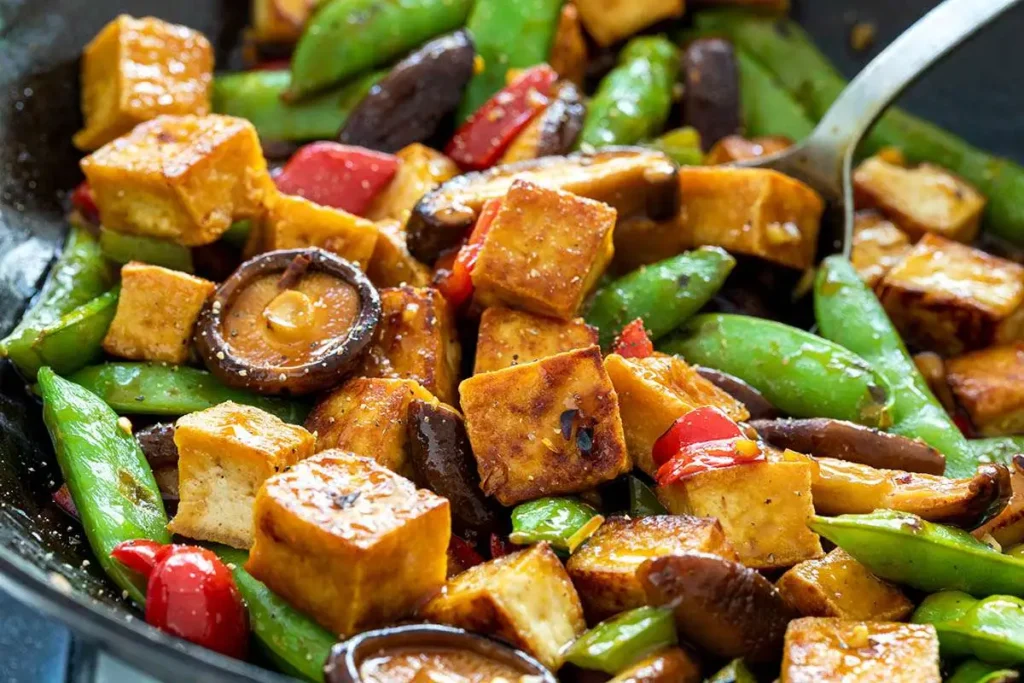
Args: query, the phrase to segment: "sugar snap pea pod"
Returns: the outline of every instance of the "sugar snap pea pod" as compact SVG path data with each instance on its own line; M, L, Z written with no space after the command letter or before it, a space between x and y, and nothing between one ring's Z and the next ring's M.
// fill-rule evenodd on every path
M977 599L966 593L958 591L943 591L927 597L912 615L911 622L932 625L937 629L941 652L944 657L957 657L972 656L982 661L995 664L1011 666L1024 663L1024 600L1011 596L994 595L983 599Z
M757 680L741 659L735 659L730 662L724 667L707 679L705 683L757 683Z
M974 659L965 661L957 667L951 676L947 679L945 683L1017 683L1020 679L1019 673L1012 669L1008 669Z
M208 372L190 367L143 363L126 362L122 363L107 363L86 367L70 375L68 379L82 386L99 396L118 413L178 416L205 409L228 401L255 406L275 415L288 423L301 424L309 410L309 405L296 401L262 396L226 387Z
M114 273L103 256L97 238L85 228L72 226L62 253L54 264L39 295L23 316L19 324L0 344L0 356L9 357L27 378L33 378L43 363L32 346L42 330L56 322L64 315L107 291L114 282Z
M588 323L598 327L601 346L608 348L625 325L637 318L641 318L652 340L657 340L679 326L695 314L718 292L735 265L735 259L723 249L716 247L702 247L639 269L603 285L596 294L586 317Z
M577 142L578 146L588 145L597 148L614 145L628 145L637 143L655 135L664 127L672 105L672 93L678 75L679 61L678 49L663 36L646 36L632 39L620 53L618 65L601 81L595 94L589 103L583 129Z
M169 544L170 537L166 529L168 521L154 476L135 438L118 424L118 415L98 397L80 386L58 376L47 366L37 373L43 402L43 416L66 484L78 511L86 536L97 559L109 577L137 603L142 604L145 599L145 591L139 577L109 556L116 545L126 540L147 539Z
M290 86L291 76L287 70L256 70L218 75L214 78L213 107L215 112L244 118L252 122L263 140L300 142L325 139L334 139L352 111L386 72L374 72L357 78L337 88L293 103L284 102L282 95Z
M283 599L243 569L249 555L245 551L218 545L210 545L211 549L231 568L236 585L246 603L251 629L259 642L284 673L313 681L323 681L323 667L337 638L310 618L294 609Z
M873 292L866 286L847 259L836 254L824 260L815 283L814 306L820 334L864 358L890 383L894 394L892 431L911 438L919 438L946 456L946 475L955 478L970 477L980 463L970 445L934 396L907 351L904 343Z
M627 611L602 622L579 637L567 651L565 660L581 668L597 670L614 675L650 653L677 642L674 613L671 608L659 608L646 606Z
M840 547L880 577L925 591L960 590L981 597L996 594L1024 596L1024 561L998 552L962 530L925 521L913 514L887 510L879 510L869 514L845 515L830 518L814 516L808 524L811 528Z
M234 222L226 232L221 236L221 240L233 247L239 249L243 249L249 239L252 228L251 221L247 219Z
M1018 455L1024 455L1024 436L1004 436L969 440L968 443L980 463L1000 463L1009 465L1014 457Z
M662 152L668 156L679 165L684 166L702 165L704 161L704 155L701 144L701 138L699 132L691 127L684 127L667 132L646 145L647 146Z
M120 291L120 285L112 290L73 310L42 331L32 345L33 351L58 374L67 375L97 360L102 354L102 342L115 315Z
M629 476L628 480L629 500L629 515L635 518L668 514L668 512L664 506L657 498L653 491L642 481L634 476Z
M546 541L557 551L571 552L598 529L605 519L594 508L574 498L562 497L548 497L538 499L516 506L512 512L512 533L508 536L511 542L517 544L530 544Z
M137 261L189 273L194 272L191 250L187 247L165 240L145 236L125 234L100 227L100 245L105 258L119 264L125 264L131 261Z
M813 129L814 124L803 107L776 83L771 73L752 57L742 50L736 50L737 63L740 82L741 104L745 133L749 137L779 135L798 141L807 138Z
M891 423L890 410L893 401L888 383L863 359L839 345L805 331L769 320L734 314L705 314L694 317L688 324L659 343L659 350L680 355L689 362L715 368L742 379L759 391L782 412L797 417L827 417L854 422L872 427L884 427Z
M293 53L291 65L291 81L285 94L286 99L294 101L348 80L371 69L388 63L430 39L464 26L473 0L330 0L317 11L307 25ZM337 131L337 126L328 136L333 137Z

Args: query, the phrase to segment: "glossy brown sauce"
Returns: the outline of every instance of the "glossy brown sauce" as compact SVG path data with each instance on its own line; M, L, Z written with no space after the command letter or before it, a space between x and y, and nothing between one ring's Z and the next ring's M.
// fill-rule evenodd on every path
M360 664L359 672L363 683L488 683L502 681L513 683L526 683L539 680L537 676L523 675L520 670L491 658L466 650L458 650L440 647L411 650L394 649L366 659Z

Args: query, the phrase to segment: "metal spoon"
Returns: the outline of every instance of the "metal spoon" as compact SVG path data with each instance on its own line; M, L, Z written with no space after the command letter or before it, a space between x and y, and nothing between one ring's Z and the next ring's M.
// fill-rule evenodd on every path
M737 164L744 167L773 169L803 181L816 190L828 202L821 234L840 239L843 253L849 258L852 246L854 222L851 171L853 157L858 144L874 122L903 90L959 44L1021 0L945 0L903 33L863 69L839 96L807 139L778 154ZM838 240L832 248L839 251Z

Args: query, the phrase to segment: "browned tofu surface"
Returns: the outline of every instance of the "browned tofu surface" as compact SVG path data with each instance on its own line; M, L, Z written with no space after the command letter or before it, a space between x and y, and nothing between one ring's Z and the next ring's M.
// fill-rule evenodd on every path
M988 348L951 359L946 364L948 382L959 403L968 412L974 425L982 435L993 436L1024 433L1024 342Z
M419 615L429 621L457 626L475 632L496 636L531 654L550 669L557 670L563 662L562 650L584 631L586 627L580 602L572 583L561 562L545 542L524 550L472 567L447 582L442 592L420 609Z
M579 11L574 3L568 2L562 8L548 62L561 79L574 83L581 88L584 84L588 58L588 51L579 16Z
M694 551L715 554L737 562L737 554L727 540L719 523L714 519L693 517L685 515L659 515L634 519L615 517L608 519L569 559L566 567L582 601L588 621L592 624L624 611L646 605L647 600L644 588L636 575L636 571L646 560L668 555Z
M255 540L245 569L290 603L342 638L376 626L391 624L411 613L419 603L443 585L446 573L446 551L450 537L449 502L371 461L336 449L317 454L270 478L258 492L254 506Z
M106 352L123 358L181 364L187 360L194 327L202 308L215 289L215 284L204 279L161 267L131 261L121 268L122 287L115 316L103 341L103 347Z
M501 370L475 375L460 384L461 403L469 436L481 478L481 489L505 506L544 496L582 492L628 471L631 467L624 440L616 395L603 365L599 347L593 346Z
M873 289L886 273L901 260L910 249L911 245L908 235L890 221L873 211L858 211L855 217L854 234L851 261L860 276Z
M445 403L457 404L457 389L461 356L461 350L454 324L454 315L447 301L437 289L404 287L381 289L382 316L372 341L365 353L362 368L358 374L368 377L414 380Z
M176 115L193 114L202 116L209 113L214 61L212 45L200 32L151 17L137 18L121 14L105 26L83 51L81 66L81 102L85 127L72 138L79 149L92 151L129 132L138 124L164 114Z
M784 655L780 683L929 683L940 683L938 636L933 625L867 621L847 621L834 618L807 617L791 621L786 632Z
M705 161L706 165L714 165L725 164L753 159L765 156L770 156L785 150L792 146L793 142L788 138L780 136L766 136L749 139L736 135L729 135L716 142L707 155Z
M400 163L397 173L389 185L374 201L367 211L366 216L372 220L394 219L400 221L403 227L413 208L421 198L444 182L459 175L460 171L456 163L440 152L419 143L413 143L395 153Z
M414 258L408 251L405 232L397 220L383 220L376 224L378 234L373 253L366 272L372 283L379 288L406 285L423 288L431 283L432 274L429 268Z
M377 226L372 222L339 209L321 205L299 196L275 193L268 199L268 208L261 227L263 243L261 251L320 247L335 253L366 270L374 253L378 235Z
M878 287L878 295L891 319L909 344L950 356L991 345L1011 342L1024 335L1024 267L1010 261L929 233L884 277Z
M904 620L913 609L913 605L898 588L876 577L864 566L840 548L835 548L823 558L805 561L793 567L778 580L777 587L788 604L804 616L832 617L855 620L895 621Z
M593 288L613 256L613 232L617 212L610 206L561 191L546 188L519 180L512 184L487 234L472 274L476 298L484 307L501 304L539 314L569 320L575 317L587 293Z
M583 23L588 33L602 46L608 46L662 20L682 16L684 9L684 0L647 0L641 3L634 0L575 0Z
M685 215L677 215L665 220L653 220L643 215L621 218L614 229L614 256L612 268L616 274L625 274L643 266L655 263L679 254L694 246L693 236L688 229Z
M584 348L597 344L598 338L596 329L588 325L581 318L565 321L498 306L485 309L481 317L475 359L474 374L484 373L534 361L576 349Z

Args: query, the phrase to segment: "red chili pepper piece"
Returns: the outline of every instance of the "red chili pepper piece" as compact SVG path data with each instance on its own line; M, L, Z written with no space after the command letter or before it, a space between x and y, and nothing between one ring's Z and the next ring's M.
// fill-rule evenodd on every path
M111 553L111 557L135 572L145 577L149 577L161 554L166 550L173 547L162 544L146 539L137 539L119 543Z
M699 473L711 470L756 462L765 460L764 453L755 441L744 438L731 438L692 444L685 447L674 457L659 468L655 478L659 486L666 486Z
M651 356L654 351L653 344L646 331L642 319L638 318L625 326L614 342L612 352L626 358L645 358Z
M688 446L704 442L743 437L743 433L737 424L718 408L707 406L692 410L676 420L672 425L654 444L652 454L655 464L662 465L670 460Z
M490 550L492 559L497 559L506 555L516 552L518 548L502 537L495 533L492 533L490 539Z
M472 297L474 289L471 276L487 234L502 205L502 199L491 199L484 204L475 226L466 244L462 246L455 257L450 269L437 283L438 288L453 307L458 308Z
M98 208L95 201L95 196L88 182L84 181L74 189L71 195L70 200L73 207L89 222L98 224L100 220Z
M461 567L464 570L484 562L484 558L466 541L457 535L450 536L449 551Z
M359 147L343 145L331 142L317 142L305 146L298 150L275 178L278 189L283 193L302 196L318 204L344 210L357 215L363 215L376 196L386 188L398 170L399 160L395 156Z
M515 138L547 105L558 75L549 65L541 64L525 71L514 81L496 94L475 112L457 131L444 152L466 170L484 170L494 165Z

